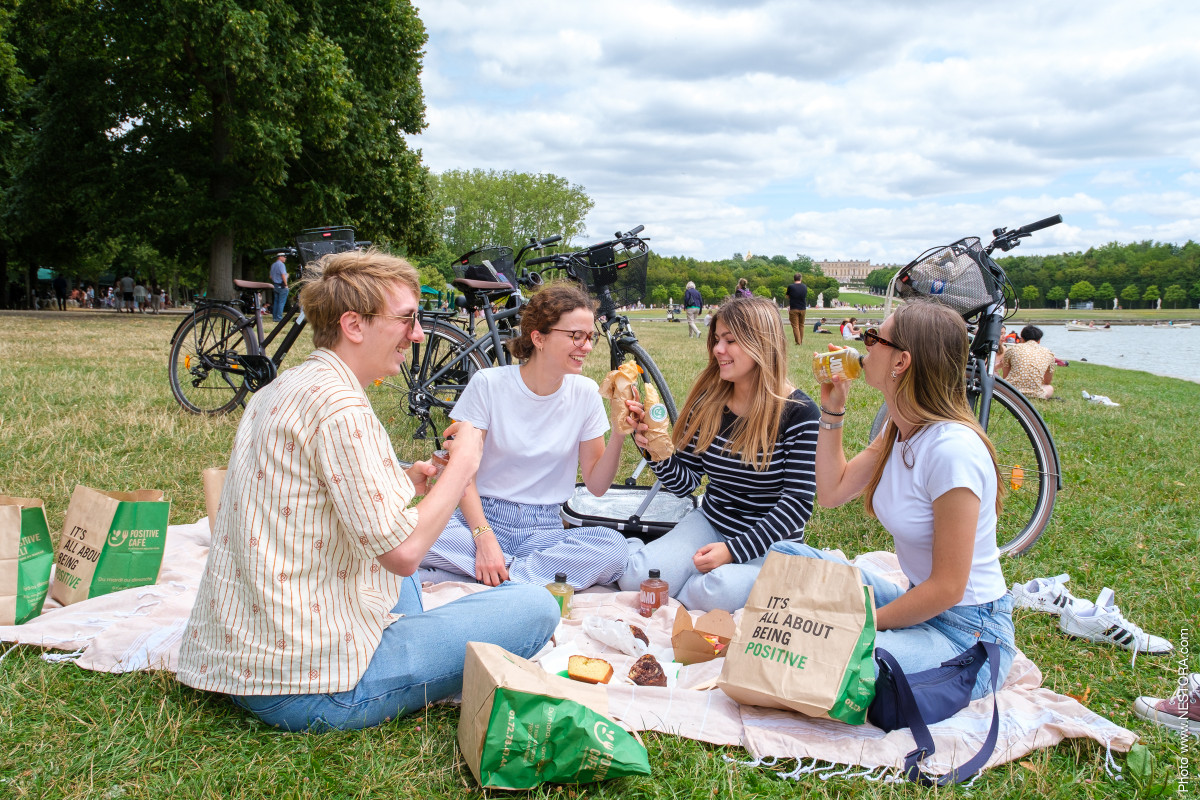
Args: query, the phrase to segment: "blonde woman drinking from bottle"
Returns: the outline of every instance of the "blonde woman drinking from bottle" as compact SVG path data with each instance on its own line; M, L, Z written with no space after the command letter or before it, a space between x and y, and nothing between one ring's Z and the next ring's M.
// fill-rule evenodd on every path
M865 383L882 392L890 417L882 432L868 447L847 461L843 448L842 429L850 383L841 377L821 386L821 417L816 464L818 498L824 507L835 507L862 496L868 515L875 516L893 537L897 556L908 585L900 586L860 568L863 581L875 588L877 645L889 650L908 674L936 667L981 640L998 643L1001 652L1000 677L1003 682L1015 654L1012 602L1001 570L996 539L999 476L995 450L973 415L967 401L963 377L968 351L968 336L962 317L943 304L909 301L877 328L865 329L863 339L868 351L863 367ZM773 546L778 552L837 561L843 560L803 544L787 542ZM990 685L990 670L981 670L972 697L984 697Z
M741 609L772 543L803 540L805 526L812 512L815 486L814 469L818 414L814 402L787 381L786 342L779 312L772 301L762 298L735 298L719 307L708 330L709 361L689 393L672 436L677 453L650 466L668 491L681 497L696 489L704 476L709 477L703 504L683 518L668 534L632 552L618 585L624 590L636 590L651 568L659 569L673 596L691 610ZM631 413L640 426L634 441L645 447L642 406L630 403Z

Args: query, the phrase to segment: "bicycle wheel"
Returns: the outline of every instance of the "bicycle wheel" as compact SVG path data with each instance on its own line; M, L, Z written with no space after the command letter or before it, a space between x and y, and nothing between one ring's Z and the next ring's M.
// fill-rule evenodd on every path
M441 434L452 422L448 414L472 376L489 365L479 350L463 354L473 342L462 330L439 322L425 329L425 341L413 345L405 362L405 367L399 375L381 381L367 390L374 410L389 432L398 458L407 465L419 460L428 460L432 453L441 446Z
M255 354L255 349L245 335L245 318L232 309L218 306L199 310L181 325L174 338L169 358L169 372L172 394L183 408L191 413L215 415L228 413L242 403L248 391L244 374L240 374L236 357Z
M1058 466L1052 438L1041 417L1019 391L998 377L994 385L992 403L987 434L997 452L1001 478L1006 492L1001 513L997 522L997 544L1002 554L1019 555L1029 550L1043 533L1051 517L1056 498L1058 485ZM887 407L884 403L875 417L870 434L871 441L879 434L887 417Z

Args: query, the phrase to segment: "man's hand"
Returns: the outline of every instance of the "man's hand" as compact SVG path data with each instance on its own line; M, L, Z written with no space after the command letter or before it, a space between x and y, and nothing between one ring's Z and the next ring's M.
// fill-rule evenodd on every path
M725 542L707 544L700 548L693 557L694 566L702 573L707 573L720 566L732 563L732 556Z
M405 471L413 485L416 497L426 494L429 489L428 479L435 477L438 473L437 467L428 461L416 461L409 469Z
M485 432L480 430L467 421L456 421L443 432L444 446L449 454L449 466L466 461L471 465L472 469L477 468L481 456Z
M475 572L477 580L488 586L496 586L508 579L509 575L506 568L504 555L493 533L486 530L474 539L476 549Z

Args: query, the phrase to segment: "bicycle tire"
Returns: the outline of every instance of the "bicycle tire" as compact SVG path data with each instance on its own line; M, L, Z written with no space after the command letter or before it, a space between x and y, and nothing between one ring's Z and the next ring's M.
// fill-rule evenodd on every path
M426 340L411 347L401 374L367 388L374 410L390 435L398 460L407 466L418 460L427 460L441 444L441 433L452 423L449 414L471 377L478 371L490 367L479 349L464 357L463 353L474 341L459 328L438 321L424 329ZM452 368L434 384L428 379L449 364Z
M1001 476L1007 488L1002 511L997 523L997 544L1002 554L1016 556L1027 552L1043 534L1052 514L1058 490L1058 466L1052 437L1044 422L1024 396L1007 382L997 377L994 386L992 403L987 433L997 452ZM870 432L871 441L879 434L887 417L887 407L884 403L877 413Z
M168 367L172 394L181 407L194 414L217 415L229 413L242 404L249 391L243 375L238 375L234 356L255 355L257 348L245 334L247 319L233 309L221 305L198 310L181 324L173 338Z
M670 422L674 426L678 415L674 398L666 381L656 364L644 348L637 342L622 344L614 342L615 347L611 360L614 369L622 363L627 355L632 357L639 368L642 380L653 384L667 409Z

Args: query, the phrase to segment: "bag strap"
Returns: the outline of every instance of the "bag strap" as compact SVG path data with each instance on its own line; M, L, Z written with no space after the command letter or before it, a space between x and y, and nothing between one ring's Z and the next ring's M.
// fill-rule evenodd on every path
M993 713L989 732L979 752L961 766L941 776L929 776L921 769L920 762L935 752L935 746L931 733L922 716L905 673L893 656L884 649L877 648L875 655L889 667L896 686L897 700L907 722L917 747L906 756L904 767L905 779L926 786L943 786L966 781L975 775L986 763L994 751L998 739L999 721L997 693L999 680L1000 650L994 642L980 641L990 667Z

